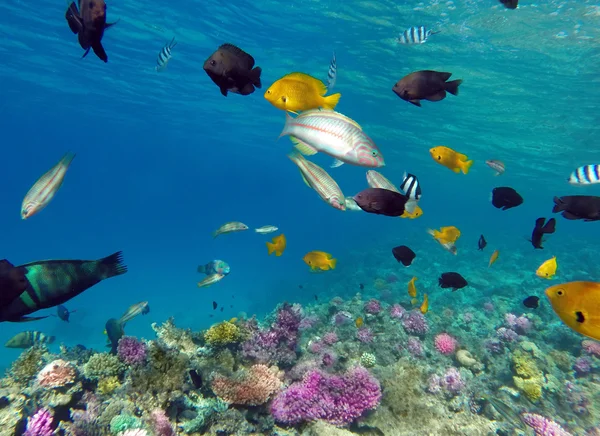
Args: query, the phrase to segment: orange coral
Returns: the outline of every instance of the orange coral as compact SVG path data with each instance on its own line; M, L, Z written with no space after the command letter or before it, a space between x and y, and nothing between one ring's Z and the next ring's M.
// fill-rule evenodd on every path
M37 378L38 385L48 388L59 388L74 383L77 375L77 373L74 366L68 362L61 359L57 359L48 364L38 373Z
M275 366L270 368L265 365L258 364L253 366L234 377L230 378L218 375L213 378L211 387L214 393L223 400L232 404L248 405L257 406L265 403L276 393L280 390L282 386L281 375L279 369Z

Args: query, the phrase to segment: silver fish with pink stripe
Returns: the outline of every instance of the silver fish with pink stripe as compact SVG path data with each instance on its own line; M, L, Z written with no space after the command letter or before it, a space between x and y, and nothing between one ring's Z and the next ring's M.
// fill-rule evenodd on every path
M25 196L21 208L21 215L22 219L27 219L39 212L47 206L54 197L56 193L62 184L66 173L76 154L67 153L58 163L38 179Z
M386 189L392 191L399 193L402 193L398 188L379 172L372 170L368 170L366 176L369 187L374 188Z
M346 211L346 206L345 197L337 183L327 172L317 165L309 161L299 153L294 151L287 156L297 165L306 184L317 192L323 200L333 207L339 210Z
M385 165L384 158L376 145L355 121L337 112L331 110L315 109L303 112L295 118L286 113L286 122L283 130L279 137L290 136L295 145L296 149L305 155L313 155L320 152L330 155L336 159L332 167L338 166L344 163L366 167L381 167Z

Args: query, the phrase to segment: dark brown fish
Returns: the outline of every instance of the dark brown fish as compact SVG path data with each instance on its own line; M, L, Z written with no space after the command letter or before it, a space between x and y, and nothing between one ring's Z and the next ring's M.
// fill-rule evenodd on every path
M404 213L406 204L408 200L406 196L397 192L380 188L369 188L362 191L353 197L359 207L364 211L369 213L385 215L386 216L400 216Z
M552 211L554 213L562 212L563 217L570 220L576 220L593 221L600 220L600 197L596 196L578 195L569 196L554 197L554 202L555 204Z
M518 0L500 0L500 4L501 2L506 8L511 9L516 9L518 5Z
M0 260L0 307L4 307L10 304L14 300L18 298L30 285L30 283L26 276L26 270L22 267L15 267L12 263L5 259Z
M462 80L447 81L453 73L445 72L438 72L430 70L425 70L412 73L402 78L393 86L392 91L402 99L420 107L421 105L420 100L423 99L431 101L438 101L443 100L446 96L446 91L454 95L458 95L458 87L462 82Z
M243 95L248 95L254 92L255 88L262 88L260 77L262 71L260 67L254 67L255 61L253 57L239 48L231 44L223 44L205 61L203 69L211 79L220 89L222 95L227 96L228 91Z
M69 5L65 17L72 32L78 35L78 39L81 47L85 50L84 57L88 54L91 48L102 61L107 62L108 58L106 53L101 43L105 30L116 23L106 23L106 4L104 0L79 0L79 11L74 1Z

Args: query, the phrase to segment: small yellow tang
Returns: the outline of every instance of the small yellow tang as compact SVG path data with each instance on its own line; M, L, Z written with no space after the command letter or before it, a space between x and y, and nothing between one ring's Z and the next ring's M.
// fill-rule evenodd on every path
M419 207L421 206L416 205L416 206L412 213L408 213L410 212L406 211L401 215L401 218L405 218L414 219L418 218L423 215L423 210Z
M420 310L422 314L426 314L428 311L429 306L428 301L428 296L425 292L424 297L424 299L422 305L420 306Z
M547 279L552 279L556 273L557 267L557 263L556 256L543 262L540 266L536 271L536 276Z

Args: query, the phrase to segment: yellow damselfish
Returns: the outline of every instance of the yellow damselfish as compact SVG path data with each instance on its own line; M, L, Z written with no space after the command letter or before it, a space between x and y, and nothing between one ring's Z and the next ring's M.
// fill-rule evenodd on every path
M440 164L450 169L456 173L460 173L461 169L464 174L467 174L473 162L472 160L468 160L467 156L461 153L457 152L446 146L436 146L429 150L433 159Z
M332 258L331 254L320 251L312 251L303 256L303 261L313 270L320 270L324 271L332 269L335 269L337 263L337 259Z
M567 326L579 333L586 336L600 341L600 283L595 282L577 281L557 285L547 288L545 293L550 302L554 311Z
M312 109L322 108L333 110L341 97L340 93L333 94L329 96L325 96L327 88L323 82L307 74L298 72L294 72L287 75L278 80L271 85L264 94L264 98L277 108L283 110L295 113Z
M415 219L423 215L423 212L420 206L416 205L416 206L412 213L409 213L409 212L405 210L405 211L401 216L401 218L404 218Z
M428 229L427 232L442 245L450 243L455 243L458 238L460 237L461 233L459 229L454 226L447 226L445 227L441 227L439 231L437 230Z
M412 277L412 278L408 283L408 295L413 298L415 298L417 295L417 290L415 284L416 279L417 281L417 277Z
M536 271L536 276L547 279L552 279L556 273L557 267L557 261L555 256L543 262L540 266Z
M489 261L488 267L492 267L491 266L497 259L499 254L499 250L495 250L492 254Z
M284 234L273 237L271 242L265 242L268 249L268 255L275 253L276 256L281 256L286 248L287 242Z
M425 292L424 297L424 299L422 305L420 306L420 310L422 314L426 314L428 311L429 306L428 301L428 296Z

